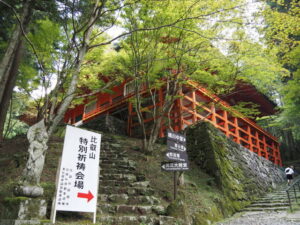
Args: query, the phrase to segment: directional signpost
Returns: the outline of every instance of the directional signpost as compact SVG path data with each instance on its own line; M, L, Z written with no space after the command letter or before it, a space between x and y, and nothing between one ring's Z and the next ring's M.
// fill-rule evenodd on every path
M173 132L168 130L167 135L167 151L165 157L168 162L163 162L161 166L162 170L174 172L174 199L176 199L177 189L177 177L176 172L179 171L184 171L189 170L189 166L188 157L186 151L186 139L185 135Z
M98 189L99 175L99 160L100 152L101 134L96 133L70 126L67 126L63 150L57 185L57 191L52 216L52 223L55 223L56 211L66 211L89 212L95 213L93 221L95 224Z
M186 162L184 163L168 162L166 163L162 163L162 169L166 171L184 171L189 170L188 164Z

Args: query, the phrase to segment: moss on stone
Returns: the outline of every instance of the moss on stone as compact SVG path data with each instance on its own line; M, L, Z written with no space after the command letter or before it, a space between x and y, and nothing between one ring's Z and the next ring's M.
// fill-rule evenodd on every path
M174 201L167 207L166 214L173 217L178 218L187 219L188 215L187 210L187 206L184 201L184 200L178 198Z
M31 198L25 197L21 197L17 196L19 197L8 197L4 198L4 202L7 204L18 204L22 201L24 201L29 199Z
M54 195L55 191L55 183L49 182L44 182L39 185L44 189L44 198L51 201Z
M221 132L208 123L201 122L190 127L186 130L187 138L187 147L189 156L192 161L202 169L215 178L216 185L223 193L223 198L216 199L215 204L211 206L211 215L216 215L216 218L221 218L224 216L228 216L249 204L249 200L253 199L261 191L257 183L262 182L256 179L259 177L253 177L253 172L249 171L248 159L240 156L240 152L242 154L246 153L255 160L262 160L251 153L229 139ZM208 224L211 219L209 216L202 212L198 212L195 218L196 224Z

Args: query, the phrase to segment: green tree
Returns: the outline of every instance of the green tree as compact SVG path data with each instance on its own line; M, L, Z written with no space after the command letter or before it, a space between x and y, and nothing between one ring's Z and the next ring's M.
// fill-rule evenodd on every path
M18 70L23 50L24 41L22 37L23 33L28 32L28 25L31 18L32 12L32 6L33 2L29 0L23 2L21 14L20 18L16 11L8 4L2 1L0 2L9 10L13 10L13 11L18 19L18 23L13 30L12 34L6 45L6 49L2 56L0 64L0 143L2 140L3 130L6 116L9 104L15 84L17 78Z
M108 1L97 0L93 1L63 1L58 4L60 30L63 32L61 41L57 46L59 54L57 58L57 63L53 64L58 66L55 72L57 81L53 90L48 94L46 94L44 101L46 106L42 116L43 119L29 128L27 135L30 143L29 150L29 158L23 173L23 178L19 188L17 190L17 194L24 195L27 188L31 189L36 185L38 185L43 168L48 139L53 133L60 122L75 96L79 79L86 54L94 48L107 45L117 39L128 35L134 32L139 32L145 30L156 30L165 27L169 27L183 20L187 20L187 18L178 17L168 24L170 20L166 21L161 27L149 27L141 29L138 28L124 33L109 40L99 38L109 28L116 25L116 16L121 10L125 10L132 5L141 4L139 1L120 1L114 0ZM53 75L47 71L47 67L43 66L41 59L39 64L42 77ZM94 28L100 32L93 32ZM47 85L46 81L43 85ZM188 18L190 20L195 18Z
M29 105L28 95L19 93L14 93L14 94L10 102L9 111L8 111L5 125L4 130L4 138L11 138L17 135L21 135L26 133L29 127L25 122L20 121L20 116L22 116Z
M168 125L171 130L170 121L166 121L166 115L168 115L176 100L180 98L180 92L183 86L187 84L186 79L191 79L199 82L217 93L229 92L233 86L237 79L237 74L233 71L235 67L232 62L223 55L217 48L212 45L212 40L218 40L221 32L225 27L221 25L224 21L217 21L216 25L207 25L208 21L215 19L214 12L218 15L215 17L219 19L229 17L223 10L224 5L214 4L199 13L198 9L204 7L203 2L196 2L192 8L187 2L177 2L170 5L166 2L155 3L151 2L134 9L129 8L124 14L125 28L129 31L136 29L145 29L144 32L132 33L121 45L127 54L123 61L127 72L127 76L131 78L134 85L134 91L135 95L132 101L136 112L143 136L143 145L145 151L151 152L158 135L159 130L163 124ZM183 19L175 25L152 31L147 30L144 26L162 26L162 21L172 21L175 16L172 12L180 12L179 15ZM164 100L159 102L158 97L162 87L164 90ZM145 123L145 119L149 119L149 114L153 121L151 125ZM230 4L231 10L229 12L234 14L234 10L237 5ZM225 22L233 23L238 18L232 17ZM194 16L204 20L189 20L189 18ZM163 11L159 10L153 10L153 8L163 9ZM146 88L146 93L141 91Z
M276 55L277 59L284 68L289 71L289 74L280 80L281 84L277 91L277 98L280 102L281 106L281 112L279 117L274 118L270 124L277 129L277 133L279 134L284 147L283 155L290 160L300 153L300 149L295 142L300 142L299 135L299 107L299 81L300 57L299 53L300 33L300 18L299 1L294 0L282 1L273 0L268 2L268 7L265 8L264 15L267 25L263 31L265 34L265 40L268 47L273 54Z
M28 50L34 47L26 35L36 26L35 20L41 19L50 14L55 18L55 7L53 1L39 1L29 0L18 2L20 1L13 1L7 2L3 0L0 1L1 17L2 22L1 25L1 32L5 33L0 40L1 59L0 66L0 141L2 141L3 130L6 116L9 104L16 82L20 84L18 80L23 80L23 84L32 81L34 73L36 75L37 66L33 59L33 53ZM30 69L32 74L25 72L29 72ZM36 55L35 50L34 53Z

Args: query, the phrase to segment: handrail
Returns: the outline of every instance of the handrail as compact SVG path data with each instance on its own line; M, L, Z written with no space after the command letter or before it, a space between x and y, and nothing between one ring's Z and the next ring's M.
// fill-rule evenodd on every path
M293 210L292 208L291 197L289 192L292 191L294 192L294 196L297 203L298 201L297 197L296 184L298 187L300 193L300 178L299 178L295 181L287 188L285 190L287 194L287 196L289 203L290 208L291 212Z

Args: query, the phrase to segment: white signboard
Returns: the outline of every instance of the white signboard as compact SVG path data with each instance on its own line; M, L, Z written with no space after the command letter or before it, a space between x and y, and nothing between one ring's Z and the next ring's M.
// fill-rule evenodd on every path
M100 152L101 134L70 126L67 126L60 169L57 190L55 206L55 215L57 211L70 211L93 212L95 217L96 211L98 190L99 174L99 160ZM55 216L53 221L55 223Z

